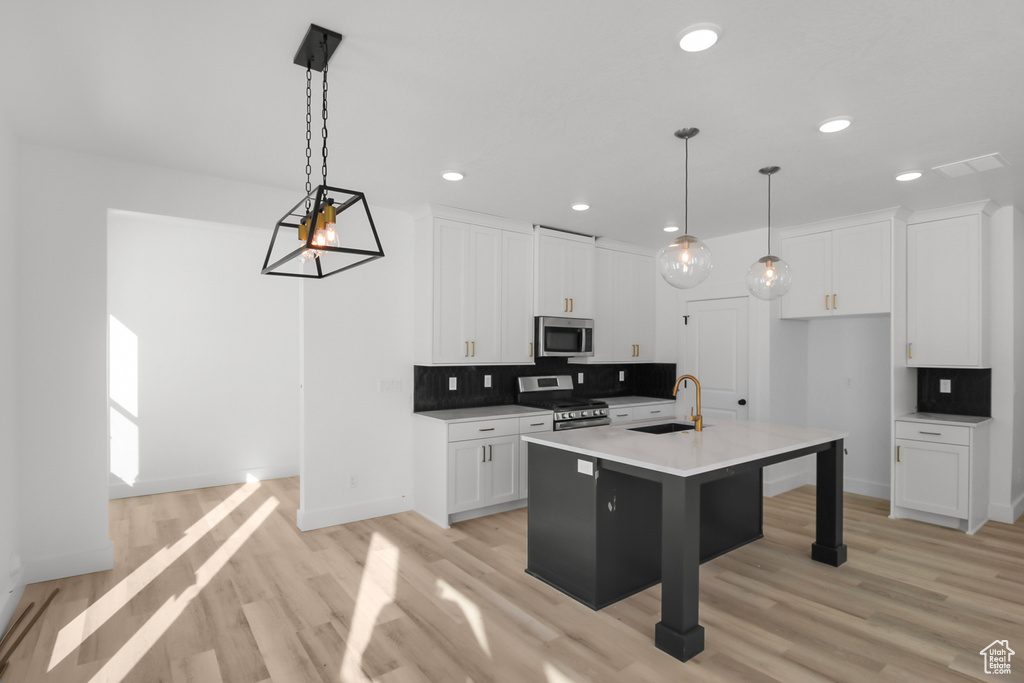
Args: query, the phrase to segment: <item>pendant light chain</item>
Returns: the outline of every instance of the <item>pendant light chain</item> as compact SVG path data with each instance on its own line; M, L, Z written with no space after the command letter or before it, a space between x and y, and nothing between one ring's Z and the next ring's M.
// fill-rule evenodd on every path
M306 159L306 182L305 186L306 192L306 200L305 205L307 215L310 210L310 195L312 190L311 179L311 174L312 170L311 165L311 66L307 62L306 77L306 147L305 151Z
M323 95L322 118L323 123L322 132L322 163L323 185L327 186L328 160L328 129L327 127L328 115L328 45L327 37L325 34L324 39L324 67L322 72L323 78Z
M767 210L768 246L767 253L771 256L771 183L771 174L768 174L768 197Z

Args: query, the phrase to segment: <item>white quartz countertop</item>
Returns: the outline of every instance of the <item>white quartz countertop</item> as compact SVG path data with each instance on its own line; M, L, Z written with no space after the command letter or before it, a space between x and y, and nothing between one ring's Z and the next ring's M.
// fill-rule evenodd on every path
M503 405L432 411L416 412L414 415L440 420L451 423L473 421L477 420L550 415L552 410L517 405L513 404Z
M944 414L928 413L912 413L895 418L900 421L905 421L932 424L939 424L972 427L990 421L991 417Z
M612 408L630 405L644 405L670 402L674 402L673 399L662 399L640 396L626 396L622 397L618 397L599 399L606 402Z
M657 434L630 431L629 427L667 422L662 420L553 432L534 433L522 436L523 441L557 448L568 451L680 476L690 476L779 454L810 446L822 445L847 436L847 432L742 421L717 420L704 426L704 430Z

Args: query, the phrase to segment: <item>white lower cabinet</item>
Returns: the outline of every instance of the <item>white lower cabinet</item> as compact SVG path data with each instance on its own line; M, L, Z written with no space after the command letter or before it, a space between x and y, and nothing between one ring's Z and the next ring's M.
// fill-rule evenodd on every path
M455 513L507 502L519 499L520 468L519 445L519 435L450 443L448 447L448 513Z
M974 426L952 425L897 420L895 424L895 451L893 467L893 486L892 517L909 518L956 528L973 534L988 519L988 423L981 423Z
M443 528L460 521L524 506L527 493L527 462L519 434L552 430L552 414L547 412L525 416L507 416L479 419L449 419L417 414L415 422L414 500L413 509Z
M642 420L665 419L675 419L675 400L653 401L649 399L644 400L640 396L640 400L633 402L623 401L623 399L608 399L609 405L609 415L612 424Z

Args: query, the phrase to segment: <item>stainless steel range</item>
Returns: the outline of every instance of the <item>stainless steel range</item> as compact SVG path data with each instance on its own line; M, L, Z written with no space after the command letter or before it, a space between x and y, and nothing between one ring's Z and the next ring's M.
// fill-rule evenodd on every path
M609 409L607 402L595 400L574 398L572 395L574 387L571 376L566 375L518 377L518 404L553 410L553 423L555 431L605 425L610 424Z

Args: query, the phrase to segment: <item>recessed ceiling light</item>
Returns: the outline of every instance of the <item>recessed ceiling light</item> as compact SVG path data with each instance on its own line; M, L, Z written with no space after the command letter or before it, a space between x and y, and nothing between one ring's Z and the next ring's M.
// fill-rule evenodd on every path
M915 180L922 176L922 172L916 170L912 170L901 173L895 176L895 180L903 182Z
M571 206L571 208L576 211L585 211L590 208L589 204L583 203L576 203Z
M675 232L679 230L680 229L676 226L668 226L664 228L663 227L663 231L668 232Z
M689 52L697 52L705 50L713 46L717 41L722 30L716 25L707 23L703 23L688 27L682 33L679 40L679 45L682 50Z
M446 180L454 182L462 180L465 176L460 172L452 170L442 172L442 178Z
M851 125L852 119L848 117L835 117L822 122L819 126L819 131L826 133L838 132L844 130Z

